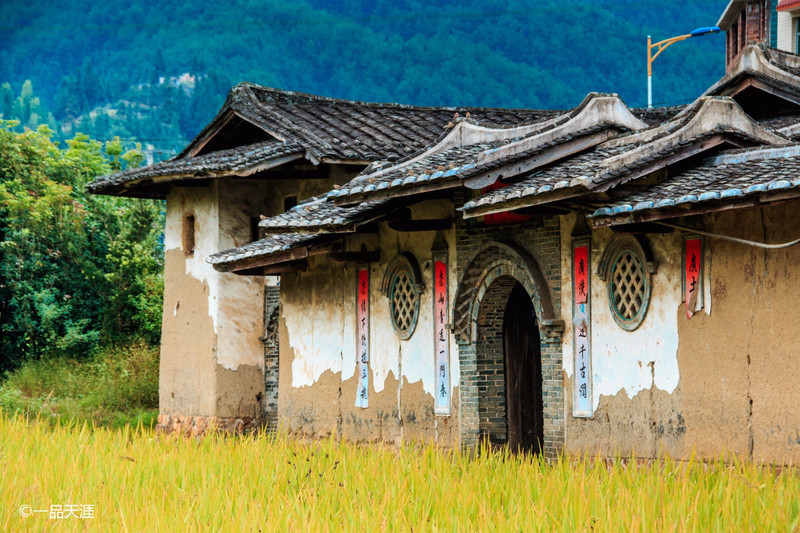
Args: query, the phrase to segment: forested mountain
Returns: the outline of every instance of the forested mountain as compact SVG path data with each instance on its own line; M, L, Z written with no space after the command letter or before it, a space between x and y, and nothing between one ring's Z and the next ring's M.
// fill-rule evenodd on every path
M646 104L646 34L658 40L716 23L726 0L677 1L619 0L588 1L444 0L434 4L420 0L231 0L226 3L167 0L156 3L139 0L88 2L80 0L7 0L0 5L0 113L29 127L48 123L58 139L71 138L78 130L101 140L118 136L169 150L183 146L214 116L231 85L244 80L281 88L352 99L431 105L567 108L578 104L588 91L618 92L631 107ZM661 104L679 104L694 98L724 73L724 35L711 35L676 44L654 64L654 102Z

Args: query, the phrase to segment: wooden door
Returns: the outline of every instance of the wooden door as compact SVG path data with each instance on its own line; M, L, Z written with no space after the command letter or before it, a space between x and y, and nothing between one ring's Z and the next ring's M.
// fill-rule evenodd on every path
M540 452L543 440L543 404L540 341L535 312L530 298L523 286L517 282L510 295L504 315L503 333L505 368L507 432L509 446L513 451Z

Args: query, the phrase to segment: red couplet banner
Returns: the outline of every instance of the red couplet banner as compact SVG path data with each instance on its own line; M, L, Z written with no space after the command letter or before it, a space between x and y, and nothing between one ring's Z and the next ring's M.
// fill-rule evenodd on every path
M685 242L685 269L684 276L685 298L687 318L691 318L695 310L701 284L702 243L700 239L687 239Z
M575 304L583 304L587 302L589 289L588 276L589 267L588 262L588 246L581 246L574 249L574 260L575 300Z
M450 410L449 356L449 334L446 326L448 314L447 289L447 266L444 261L436 260L434 268L434 304L435 344L437 380L435 411L438 414L449 414Z

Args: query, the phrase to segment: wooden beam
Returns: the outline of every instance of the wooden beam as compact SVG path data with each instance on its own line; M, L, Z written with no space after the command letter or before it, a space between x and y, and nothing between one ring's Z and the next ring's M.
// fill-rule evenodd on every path
M399 232L435 231L440 230L446 230L451 228L453 224L452 218L448 217L443 219L431 219L409 220L397 220L389 221L388 224L389 228Z
M311 256L327 253L339 248L342 245L338 242L330 242L325 244L310 246L305 246L279 253L262 256L252 257L232 262L226 265L216 267L217 270L223 272L234 272L284 263L304 259Z
M794 200L800 197L800 190L775 191L776 194L762 193L755 197L745 198L737 200L725 199L698 204L688 203L684 205L658 209L652 209L613 216L609 218L605 217L601 220L591 219L591 224L593 228L622 226L697 215L702 215L730 210L774 205L788 201Z
M306 271L308 268L307 258L299 260L270 266L259 267L237 271L233 272L237 275L246 276L259 276L278 275L291 272Z
M196 156L216 134L216 133L237 116L237 115L230 107L226 112L220 123L210 130L206 132L203 138L199 139L197 144L188 155L192 157Z
M798 95L782 89L778 87L770 85L759 79L748 77L732 85L722 92L723 94L734 97L746 89L750 87L757 89L792 103L796 105L800 105L800 98Z
M375 251L365 251L343 252L330 252L327 257L328 261L339 264L350 263L363 263L376 262L380 261L381 253L379 249Z

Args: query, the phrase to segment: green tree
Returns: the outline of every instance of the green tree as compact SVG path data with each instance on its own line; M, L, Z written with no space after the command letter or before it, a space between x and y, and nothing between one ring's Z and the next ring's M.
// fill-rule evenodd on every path
M136 149L123 154L118 144L110 143L105 154L101 143L80 134L68 142L65 150L59 150L52 140L53 132L45 126L20 133L14 130L18 122L0 122L0 297L3 303L0 309L0 368L11 368L25 358L52 355L79 357L89 354L102 343L139 337L152 342L157 341L160 325L153 309L160 308L162 257L160 239L164 211L160 203L85 194L85 185L97 176L142 160Z

